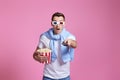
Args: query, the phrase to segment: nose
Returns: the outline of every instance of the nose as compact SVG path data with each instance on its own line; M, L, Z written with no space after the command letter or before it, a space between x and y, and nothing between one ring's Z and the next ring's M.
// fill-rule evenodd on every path
M58 24L56 25L57 29L60 25Z
M57 25L56 28L59 28L59 25Z
M60 24L57 24L58 27Z

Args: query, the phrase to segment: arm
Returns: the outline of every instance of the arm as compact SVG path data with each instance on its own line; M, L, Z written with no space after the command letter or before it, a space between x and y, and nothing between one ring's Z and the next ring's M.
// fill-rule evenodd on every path
M37 47L33 54L33 58L37 61L39 61L37 49L38 51L39 47Z

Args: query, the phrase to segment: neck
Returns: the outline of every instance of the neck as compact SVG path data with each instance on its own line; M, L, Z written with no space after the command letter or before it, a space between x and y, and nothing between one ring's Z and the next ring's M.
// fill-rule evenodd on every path
M59 34L57 32L56 34L54 30L53 33L55 35Z

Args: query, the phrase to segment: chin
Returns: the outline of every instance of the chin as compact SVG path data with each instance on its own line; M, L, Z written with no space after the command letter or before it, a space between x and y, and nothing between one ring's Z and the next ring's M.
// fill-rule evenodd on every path
M55 33L57 34L61 33L61 30L57 31Z
M61 32L56 32L56 34L59 34Z

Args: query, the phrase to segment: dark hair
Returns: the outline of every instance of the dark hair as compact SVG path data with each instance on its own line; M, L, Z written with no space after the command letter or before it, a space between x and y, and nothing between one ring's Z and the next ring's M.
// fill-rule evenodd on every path
M52 16L52 19L51 19L53 22L53 18L56 16L60 17L61 15L64 19L65 21L65 17L64 14L59 12L55 12Z

